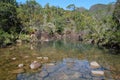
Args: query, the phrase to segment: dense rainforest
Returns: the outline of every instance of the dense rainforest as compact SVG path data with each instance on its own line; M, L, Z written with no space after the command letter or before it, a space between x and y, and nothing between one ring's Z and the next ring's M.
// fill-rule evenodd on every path
M116 3L111 3L106 5L104 4L98 4L91 6L91 8L89 10L82 7L77 7L73 4L68 5L66 10L57 6L50 6L49 3L47 4L43 7L38 3L34 0L27 0L26 3L19 3L15 1L17 0L0 0L0 43L1 47L11 44L14 44L18 39L23 40L28 40L28 42L30 38L30 34L36 30L34 29L38 29L38 30L47 32L50 35L56 35L54 34L62 35L72 33L80 34L79 38L80 37L81 37L83 42L86 42L90 40L95 44L105 46L111 48L119 49L120 47L120 4L120 0L117 0Z

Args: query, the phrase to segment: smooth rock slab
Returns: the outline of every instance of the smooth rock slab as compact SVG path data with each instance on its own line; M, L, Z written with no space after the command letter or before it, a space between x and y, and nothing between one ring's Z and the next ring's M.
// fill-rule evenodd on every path
M91 72L93 76L104 76L104 71L96 71L92 70Z

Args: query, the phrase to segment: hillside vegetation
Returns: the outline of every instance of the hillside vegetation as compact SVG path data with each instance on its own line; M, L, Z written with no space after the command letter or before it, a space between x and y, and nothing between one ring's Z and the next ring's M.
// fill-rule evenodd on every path
M94 5L88 10L82 7L81 8L77 7L73 4L68 5L67 8L69 10L65 10L62 8L54 6L49 6L51 5L47 4L43 7L34 0L27 0L25 4L18 3L14 0L8 0L10 1L4 0L0 0L0 43L1 47L5 45L12 44L18 39L24 39L22 40L28 39L28 35L30 35L36 29L47 32L50 35L55 35L56 33L62 36L69 33L81 34L82 40L85 42L92 40L95 44L105 46L112 48L120 48L120 4L120 0L116 0L118 1L115 3L111 3L107 5L103 4L98 4Z

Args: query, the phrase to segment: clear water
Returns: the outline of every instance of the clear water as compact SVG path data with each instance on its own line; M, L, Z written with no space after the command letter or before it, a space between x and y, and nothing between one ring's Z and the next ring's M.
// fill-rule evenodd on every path
M37 61L39 61L44 64L45 63L53 62L57 62L62 60L66 58L72 58L80 60L86 60L90 62L91 61L96 61L101 65L107 69L111 72L111 77L112 77L119 80L120 78L120 55L114 55L109 53L108 50L101 48L99 48L93 45L77 42L64 41L63 39L63 41L59 41L43 42L38 42L30 44L31 43L24 43L26 44L12 46L8 48L4 48L0 49L0 80L16 80L16 75L18 75L14 73L14 70L20 69L18 68L18 64L23 63L24 65L24 67L23 67L26 73L31 73L39 71L37 70L31 70L29 67L30 63L36 60ZM41 60L39 60L35 57L48 57L49 59L49 61L45 62ZM12 60L12 58L16 58L16 60ZM107 74L106 76L108 76Z

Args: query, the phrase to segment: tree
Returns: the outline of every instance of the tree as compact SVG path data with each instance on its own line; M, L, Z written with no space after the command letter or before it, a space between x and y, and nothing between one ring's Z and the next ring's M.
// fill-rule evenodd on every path
M66 8L71 10L74 11L75 11L75 7L76 8L74 4L71 4L66 7Z
M118 25L119 30L120 28L120 0L117 0L116 4L115 5L115 9L113 14L113 18L116 22Z

